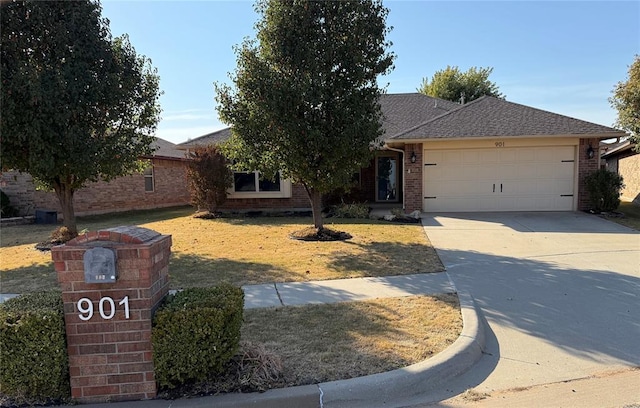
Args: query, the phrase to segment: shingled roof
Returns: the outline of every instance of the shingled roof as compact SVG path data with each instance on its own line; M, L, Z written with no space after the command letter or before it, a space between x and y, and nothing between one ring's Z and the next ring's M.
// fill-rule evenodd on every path
M619 130L585 121L488 96L484 96L465 105L459 105L455 108L435 118L428 120L421 124L387 137L393 141L425 139L447 139L485 137L553 136L567 136L616 137L625 134Z
M383 139L392 142L408 140L472 138L479 137L568 136L572 135L609 138L624 136L624 132L608 127L492 97L485 96L464 105L418 93L384 94L380 100L383 116L382 126L385 132ZM231 128L226 128L179 144L181 148L199 144L216 144L227 140L231 135Z
M186 148L193 145L201 145L218 144L225 141L231 137L231 128L228 127L223 129L183 142L178 144L178 147L182 148Z
M154 151L150 157L158 158L173 159L185 159L185 151L177 149L177 145L173 143L163 139L156 137L154 142L151 143L151 146Z
M458 103L432 97L419 93L408 93L406 94L383 94L380 100L380 103L383 115L383 121L382 126L385 132L385 139L431 120L459 107Z

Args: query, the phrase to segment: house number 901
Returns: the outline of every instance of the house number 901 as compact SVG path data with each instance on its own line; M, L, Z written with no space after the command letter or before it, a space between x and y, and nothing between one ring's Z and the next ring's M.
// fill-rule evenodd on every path
M102 297L98 303L99 313L102 319L108 320L114 318L116 311L116 306L114 300L110 297ZM87 298L80 298L77 303L77 307L79 312L79 318L84 321L90 320L94 314L94 307L92 301ZM130 319L128 296L126 296L117 304L124 307L125 319Z

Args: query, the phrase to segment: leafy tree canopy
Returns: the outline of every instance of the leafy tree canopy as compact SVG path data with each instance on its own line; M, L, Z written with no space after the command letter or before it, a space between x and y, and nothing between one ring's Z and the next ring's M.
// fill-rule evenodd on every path
M623 82L619 82L614 89L613 96L609 99L611 106L618 111L618 117L615 125L630 134L631 140L635 145L636 151L640 152L640 56L636 55L633 64L629 67L628 78Z
M353 173L370 161L372 143L381 136L381 109L378 101L382 92L377 83L378 76L389 72L393 67L394 55L386 51L391 44L385 38L390 29L386 25L387 9L378 1L364 0L342 1L295 1L259 0L255 6L262 19L257 24L257 40L246 40L237 50L237 68L232 78L234 86L215 84L220 118L232 127L233 135L226 151L240 169L259 170L269 177L280 171L283 176L303 185L307 191L313 208L315 226L322 229L321 208L321 195L349 184Z
M101 17L101 7L99 1L13 1L1 5L1 49L2 85L0 94L2 110L0 142L3 168L10 168L29 173L43 185L55 191L61 204L66 226L76 233L72 194L89 181L108 180L139 170L139 157L153 153L150 147L159 117L159 77L147 58L137 55L126 35L112 39L107 20Z
M494 68L483 68L471 67L466 72L462 72L457 66L447 66L447 68L436 72L432 77L430 82L426 77L417 91L426 95L455 102L461 102L463 97L464 103L472 101L486 95L504 99L505 97L499 90L497 85L488 79Z

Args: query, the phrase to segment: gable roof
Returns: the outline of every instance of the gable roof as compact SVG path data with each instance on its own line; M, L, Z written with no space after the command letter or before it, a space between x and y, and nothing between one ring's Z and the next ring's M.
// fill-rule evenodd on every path
M442 115L461 106L457 103L437 98L418 93L409 93L405 94L383 94L380 99L380 103L383 116L382 126L385 132L384 138L388 138L392 136L403 132Z
M185 151L177 149L177 145L173 143L163 139L156 137L154 142L151 143L151 148L155 149L150 157L156 158L177 159L185 159Z
M380 102L383 118L382 127L385 132L384 138L400 133L441 115L461 105L445 100L428 96L420 93L407 93L405 94L385 94L381 95ZM229 127L180 143L177 146L184 149L194 145L201 145L216 144L226 141L231 135L231 128Z
M390 140L445 139L485 137L563 136L618 137L625 133L608 127L527 106L488 96L484 96L464 105L459 105L454 109L410 129L390 136Z
M178 144L178 148L186 149L192 146L199 145L203 145L218 144L225 141L231 137L231 128L227 127L220 130L209 133L199 137L194 138Z
M427 139L452 139L494 137L554 137L579 136L609 138L625 136L624 132L608 127L531 107L488 96L484 96L464 105L418 93L382 94L380 101L383 117L382 127L385 133L382 139L390 142L413 141ZM225 128L179 144L178 148L184 149L194 145L218 144L228 139L231 135L231 128Z
M601 156L602 159L607 159L631 151L631 155L636 154L640 154L637 152L633 153L633 148L636 144L632 144L630 140L626 140L619 143L616 143L606 147L609 147Z

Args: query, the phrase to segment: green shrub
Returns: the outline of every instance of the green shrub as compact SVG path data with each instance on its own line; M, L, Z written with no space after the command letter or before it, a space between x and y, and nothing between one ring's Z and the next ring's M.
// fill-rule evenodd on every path
M10 204L10 199L5 192L0 190L0 217L4 218L8 218L17 216L18 214L17 210L12 206Z
M624 186L623 180L622 176L604 169L600 169L587 175L585 179L586 189L588 193L591 204L596 212L606 212L616 210L620 204L620 196L621 190Z
M16 401L29 404L64 400L70 398L70 389L63 306L59 290L27 294L8 300L0 305L0 392Z
M226 363L230 361L238 349L243 315L244 295L241 289L227 284L212 288L191 288L167 297L166 302L156 311L152 331L152 338L154 354L155 374L159 387L171 389L192 381L202 381L210 375L222 372Z
M344 202L333 207L332 212L333 216L337 218L368 218L370 209L368 205L364 203L356 203L346 204Z

